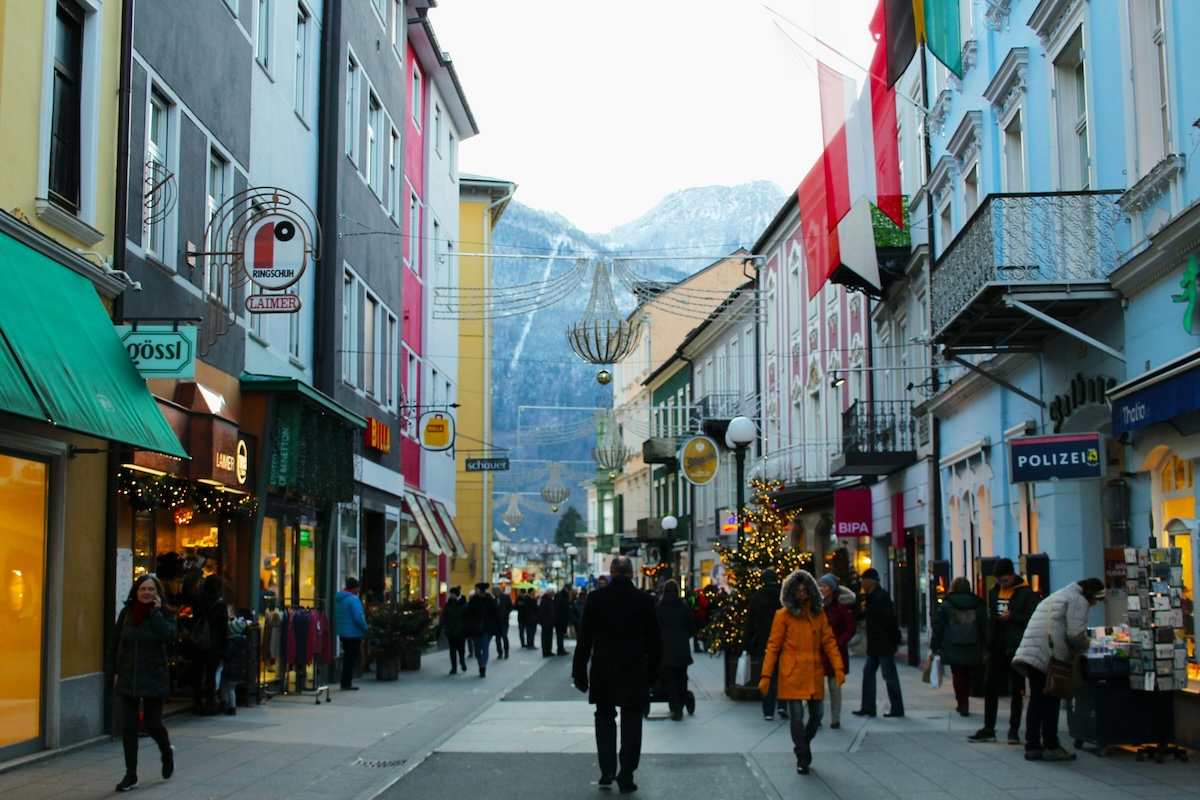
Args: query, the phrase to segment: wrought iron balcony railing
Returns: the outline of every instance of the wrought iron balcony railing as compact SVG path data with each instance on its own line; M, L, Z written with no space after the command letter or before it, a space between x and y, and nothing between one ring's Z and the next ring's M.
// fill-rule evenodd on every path
M945 329L987 283L1062 284L1105 280L1119 266L1118 231L1123 215L1117 204L1119 192L1082 192L1076 193L989 195L934 265L931 277L931 322L935 334Z
M693 414L698 416L698 421L712 419L719 419L728 420L740 415L751 415L739 392L713 392L698 400L693 407Z
M842 452L847 454L868 453L894 453L915 451L917 447L917 420L911 415L912 405L911 401L870 401L856 400L842 415Z

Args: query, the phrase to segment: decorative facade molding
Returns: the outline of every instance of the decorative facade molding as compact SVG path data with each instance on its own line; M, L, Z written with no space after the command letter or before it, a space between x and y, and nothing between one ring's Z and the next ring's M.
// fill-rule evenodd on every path
M926 118L927 131L931 135L944 135L945 129L945 122L951 110L952 92L948 89L941 91Z
M933 198L935 208L942 208L953 193L953 185L957 172L957 166L955 160L951 156L943 155L934 166L927 185L929 193Z
M961 55L964 78L970 69L976 66L978 59L978 43L976 39L971 39L964 42Z
M1060 38L1065 31L1072 27L1066 24L1072 17L1073 13L1080 5L1080 0L1042 0L1034 11L1028 22L1028 26L1037 34L1045 51L1052 52L1057 49Z
M977 159L981 144L982 124L982 111L974 110L966 113L948 143L947 150L955 159L960 170L964 170L967 165Z
M1157 164L1118 200L1118 204L1125 212L1138 212L1153 202L1169 189L1172 182L1184 173L1186 166L1186 156L1180 152L1167 156Z
M999 120L1007 117L1010 111L1023 96L1025 91L1029 54L1028 48L1014 48L1009 51L984 92L984 96L992 106Z
M993 31L998 31L1002 30L1010 15L1012 0L987 0L988 8L984 16L984 24L987 29Z

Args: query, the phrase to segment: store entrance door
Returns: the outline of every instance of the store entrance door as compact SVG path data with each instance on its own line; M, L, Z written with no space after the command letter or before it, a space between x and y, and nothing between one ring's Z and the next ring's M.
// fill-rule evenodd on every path
M895 572L897 583L896 597L897 617L907 645L907 663L912 666L921 664L921 632L927 615L926 600L926 576L921 567L925 560L924 526L905 529L903 547L897 548Z

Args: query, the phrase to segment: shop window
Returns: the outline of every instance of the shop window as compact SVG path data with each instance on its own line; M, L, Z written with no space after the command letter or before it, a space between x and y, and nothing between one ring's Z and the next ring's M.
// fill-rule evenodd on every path
M1194 519L1196 515L1194 475L1194 463L1171 453L1160 466L1158 474L1161 488L1161 521L1163 525L1173 519ZM1174 534L1164 531L1162 544L1180 548L1182 557L1184 627L1186 635L1189 659L1195 660L1195 640L1196 632L1194 610L1195 574L1194 570L1195 558L1193 533L1187 532Z

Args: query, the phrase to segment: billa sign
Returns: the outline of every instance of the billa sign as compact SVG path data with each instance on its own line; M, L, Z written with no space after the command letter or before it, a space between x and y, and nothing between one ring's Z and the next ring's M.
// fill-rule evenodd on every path
M195 361L197 330L194 326L114 326L133 363L144 378L193 378L195 374Z
M1104 462L1101 435L1097 433L1014 438L1009 443L1010 483L1085 479L1101 477L1104 473Z
M367 426L364 432L364 444L370 448L385 453L391 453L391 427L378 419L367 417Z
M683 477L695 486L702 486L711 483L717 475L719 466L719 460L716 442L708 436L699 435L691 438L686 441L680 451L679 460Z
M835 533L839 537L862 536L870 536L872 532L871 525L872 520L871 507L871 490L867 488L834 490L834 511Z
M453 418L442 412L426 412L420 419L418 427L420 434L420 440L423 448L430 451L444 451L453 447L455 435Z

